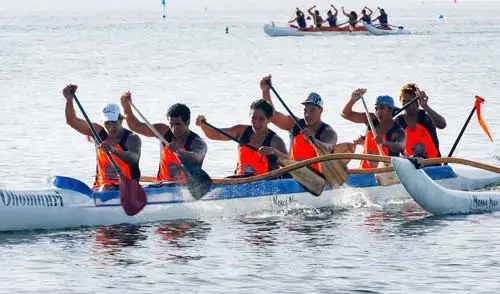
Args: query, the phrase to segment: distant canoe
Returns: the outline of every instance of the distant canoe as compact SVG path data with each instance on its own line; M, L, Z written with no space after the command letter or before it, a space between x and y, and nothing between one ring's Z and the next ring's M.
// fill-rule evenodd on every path
M370 34L379 36L380 35L399 35L410 34L410 31L401 26L398 27L394 26L386 27L376 26L363 22L364 26Z
M350 31L349 26L335 27L327 27L329 26L322 27L316 30L312 27L302 29L294 25L282 26L276 26L273 23L269 24L264 24L264 32L268 35L272 37L285 36L300 36L309 35L330 34L368 34L366 28L362 25L355 27L354 31Z

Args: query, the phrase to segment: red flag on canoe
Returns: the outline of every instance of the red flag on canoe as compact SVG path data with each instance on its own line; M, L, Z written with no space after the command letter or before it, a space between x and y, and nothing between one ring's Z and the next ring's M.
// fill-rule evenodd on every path
M484 103L484 99L476 95L475 98L476 98L475 103L476 108L476 112L478 119L479 124L483 130L489 138L492 143L493 141L492 137L481 115L481 104Z

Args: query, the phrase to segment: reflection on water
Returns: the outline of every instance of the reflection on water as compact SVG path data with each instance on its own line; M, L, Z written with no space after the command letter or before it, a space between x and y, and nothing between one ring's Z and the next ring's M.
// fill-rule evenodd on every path
M248 234L243 237L244 240L253 245L263 248L270 246L274 246L276 241L276 232L280 227L281 220L277 218L273 217L274 218L246 218L239 220L245 226L245 230Z

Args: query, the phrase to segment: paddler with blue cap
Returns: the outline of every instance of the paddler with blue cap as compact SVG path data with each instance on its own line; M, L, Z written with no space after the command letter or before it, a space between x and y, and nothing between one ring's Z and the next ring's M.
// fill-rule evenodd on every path
M406 143L406 135L404 129L397 123L393 121L393 112L395 108L394 99L388 95L378 96L375 103L375 113L369 113L371 119L378 135L379 136L375 137L369 126L367 115L363 112L356 112L352 110L353 105L366 93L366 89L356 89L352 94L350 99L344 107L341 114L342 117L354 123L364 123L367 127L364 149L364 154L370 154L379 155L379 153L377 145L381 145L384 155L389 156L400 156L404 151ZM371 162L364 160L361 163L361 168L366 169L378 167L378 162Z

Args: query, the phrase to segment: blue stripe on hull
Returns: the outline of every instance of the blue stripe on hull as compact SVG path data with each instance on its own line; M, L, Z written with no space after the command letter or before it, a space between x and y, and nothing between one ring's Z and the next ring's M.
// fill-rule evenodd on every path
M306 192L304 188L293 179L280 179L278 180L261 181L252 183L235 185L216 185L212 186L211 191L216 190L210 198L210 200L218 200L253 197L262 196L299 193ZM78 180L72 178L56 176L52 179L52 184L56 187L63 189L72 190L81 193L90 197L95 197L96 201L103 203L119 198L119 191L101 192L94 192L85 184ZM351 187L358 188L365 188L378 186L374 174L359 174L357 175L350 175L345 184ZM425 172L434 180L453 178L457 176L450 166L438 166L434 167L428 167L424 168ZM144 188L148 197L169 193L180 196L181 186L177 185L173 185L168 187L152 188ZM175 203L182 202L181 197L176 197L163 201L157 201L158 203Z

